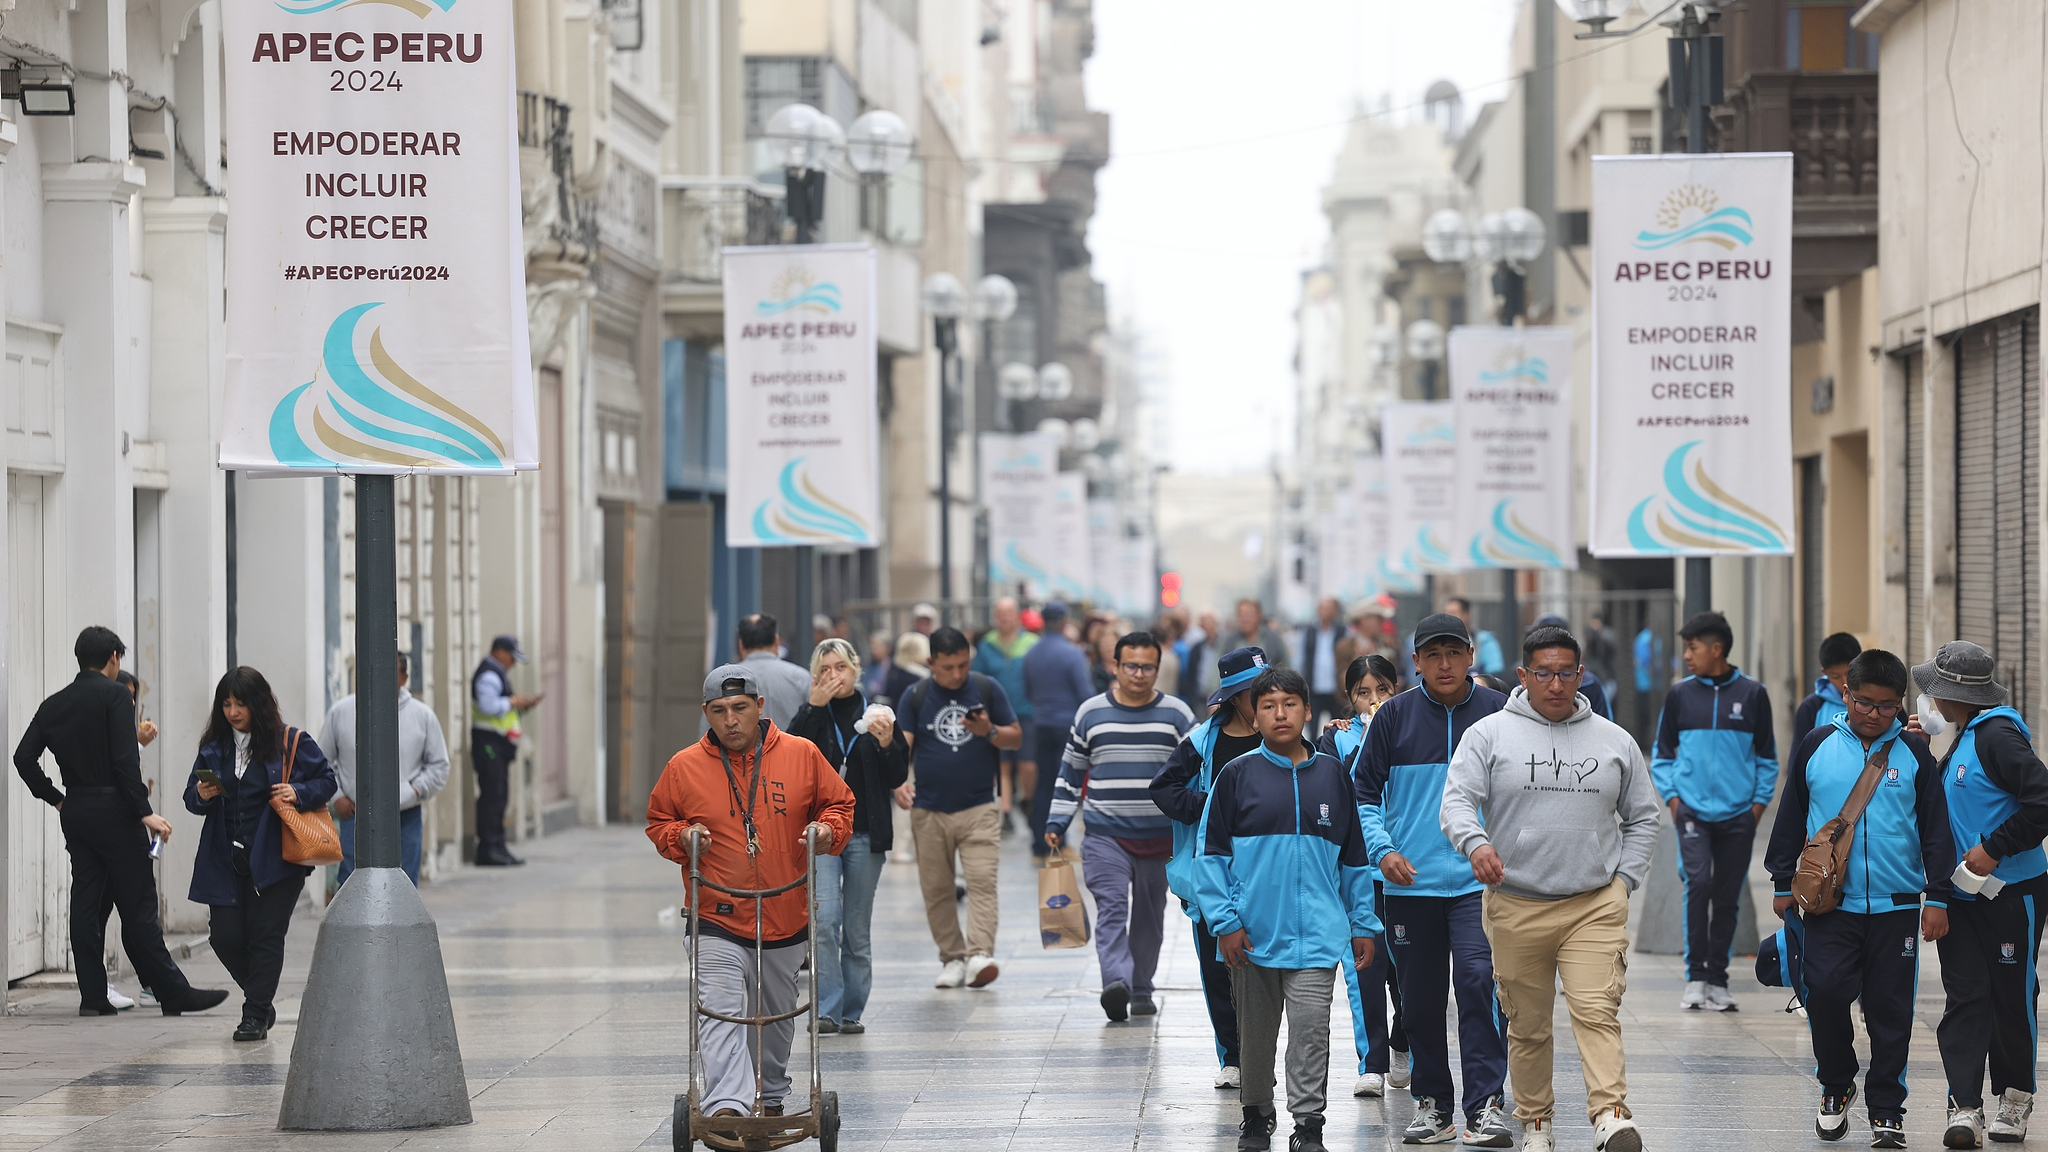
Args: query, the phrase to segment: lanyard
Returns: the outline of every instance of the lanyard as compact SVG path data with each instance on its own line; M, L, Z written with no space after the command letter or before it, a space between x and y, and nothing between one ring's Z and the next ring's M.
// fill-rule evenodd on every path
M829 701L826 707L828 722L842 753L840 773L843 777L847 770L847 760L850 756L851 745L858 739L858 734L850 736L841 730L838 720ZM860 699L861 713L866 711L866 699L855 695Z
M739 783L730 762L729 753L720 745L721 756L731 793L736 806L740 812L747 837L747 850L750 858L758 854L760 846L754 815L754 810L759 791L762 754L766 738L756 746L753 770L746 797L741 799Z

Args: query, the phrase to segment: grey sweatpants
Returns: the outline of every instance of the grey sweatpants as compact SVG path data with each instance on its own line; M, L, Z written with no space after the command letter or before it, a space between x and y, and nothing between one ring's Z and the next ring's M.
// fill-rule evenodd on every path
M777 1014L793 1010L798 1005L798 970L807 952L802 942L761 951L762 987L756 989L754 949L706 933L700 938L698 962L699 998L705 1008L735 1016ZM699 1033L705 1080L702 1110L707 1115L729 1107L747 1116L755 1113L755 1028L704 1018ZM787 1066L798 1020L792 1019L766 1026L760 1090L762 1104L781 1104L791 1089Z
M1241 1075L1240 1104L1272 1109L1277 1041L1284 1011L1290 1035L1286 1062L1288 1109L1292 1115L1320 1114L1325 1110L1330 1046L1329 1021L1335 986L1336 969L1277 969L1250 965L1231 970L1232 989L1238 1015Z

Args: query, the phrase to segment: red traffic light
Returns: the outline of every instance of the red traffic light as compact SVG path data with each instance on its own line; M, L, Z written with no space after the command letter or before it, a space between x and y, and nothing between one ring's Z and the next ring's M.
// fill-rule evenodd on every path
M1160 575L1159 580L1162 589L1169 592L1178 592L1182 586L1181 578L1177 572L1165 572Z

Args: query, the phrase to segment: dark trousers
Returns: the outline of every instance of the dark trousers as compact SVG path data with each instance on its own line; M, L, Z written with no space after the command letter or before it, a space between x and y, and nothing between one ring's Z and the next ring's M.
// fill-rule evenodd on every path
M107 977L105 967L106 922L110 907L121 913L123 948L143 985L174 999L190 986L164 945L158 910L158 895L148 852L148 834L119 797L72 790L59 814L71 860L70 937L82 1006L98 1007L107 1002Z
M1387 1073L1390 1065L1390 1050L1408 1053L1409 1045L1402 1016L1402 1002L1391 950L1384 932L1376 939L1374 961L1365 971L1355 972L1347 968L1347 977L1355 981L1358 992L1354 1005L1354 1016L1363 1018L1366 1049L1360 1053L1360 1072ZM1384 883L1375 880L1375 913L1386 924ZM1389 1021L1387 1008L1391 1008L1391 1025Z
M1725 821L1707 821L1697 817L1681 802L1677 808L1678 854L1684 889L1684 914L1687 980L1727 987L1727 971L1737 920L1740 891L1746 881L1756 830L1755 818L1747 811Z
M1032 726L1037 768L1037 774L1029 817L1031 829L1031 849L1034 856L1047 856L1050 851L1044 841L1047 819L1069 732L1066 726L1040 724Z
M1386 933L1412 1054L1412 1096L1431 1099L1448 1112L1457 1097L1449 1065L1448 1038L1443 1028L1453 987L1457 1000L1465 1114L1472 1119L1490 1098L1503 1093L1506 1077L1506 1020L1496 1001L1491 953L1482 920L1482 892L1450 897L1385 896Z
M1208 1011L1217 1046L1219 1060L1222 1067L1240 1067L1239 1028L1229 969L1220 958L1216 940L1198 919L1193 928L1200 966L1200 973Z
M1956 898L1948 904L1949 934L1938 942L1946 1006L1936 1032L1951 1096L1958 1107L1981 1108L1987 1060L1994 1097L2009 1088L2031 1093L2036 1090L2037 972L2043 898L2048 892L2048 876L2006 886L1994 900Z
M213 951L244 992L244 1016L266 1017L271 1012L284 961L286 936L305 878L294 872L287 879L257 891L247 876L239 877L238 904L210 908L210 941Z
M1905 1077L1917 979L1920 914L1918 906L1872 914L1838 911L1806 919L1804 961L1808 994L1806 999L1817 1077L1825 1093L1841 1094L1854 1084L1859 1067L1850 1007L1860 1000L1872 1050L1863 1097L1871 1118L1902 1118L1907 1091Z
M471 732L471 755L478 791L475 809L478 853L507 851L504 820L509 798L509 772L517 750L516 742L494 731L474 727Z

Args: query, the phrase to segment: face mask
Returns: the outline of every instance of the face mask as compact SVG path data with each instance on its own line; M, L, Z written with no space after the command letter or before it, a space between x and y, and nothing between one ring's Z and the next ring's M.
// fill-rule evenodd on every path
M1938 737L1946 731L1947 721L1935 707L1934 702L1925 693L1917 697L1917 711L1922 729L1929 738Z

